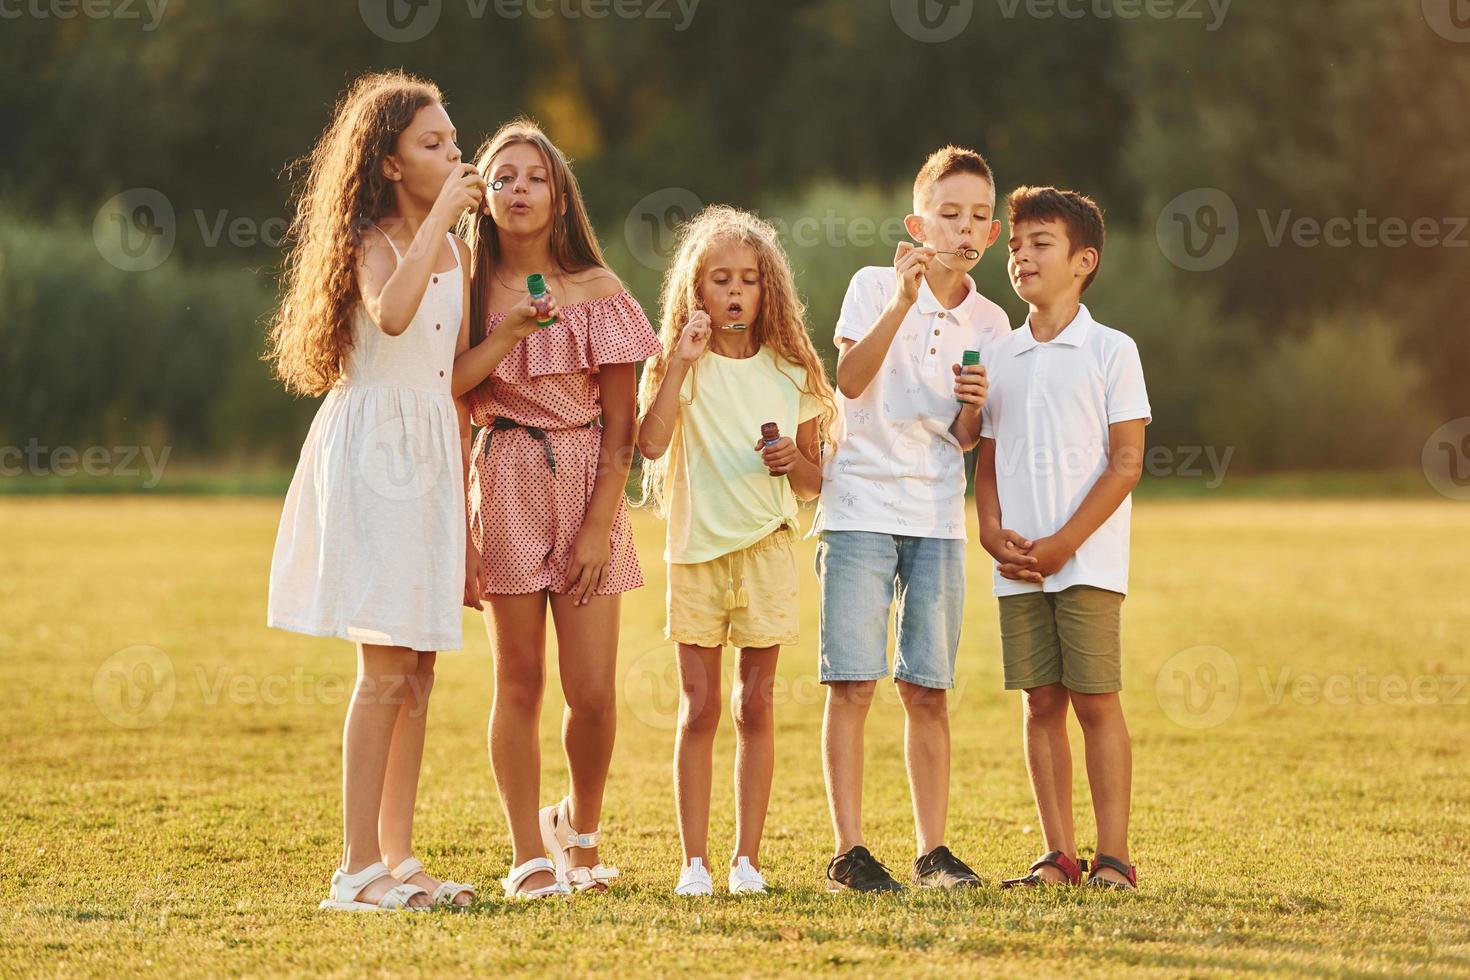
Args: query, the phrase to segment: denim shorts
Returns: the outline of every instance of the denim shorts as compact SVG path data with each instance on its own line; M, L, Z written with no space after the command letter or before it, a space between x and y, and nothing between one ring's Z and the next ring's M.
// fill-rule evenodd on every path
M921 687L946 690L953 687L965 592L965 541L858 531L824 531L816 548L816 570L820 585L819 676L822 683L877 680L888 676L888 626L895 595L898 601L895 630L894 678Z

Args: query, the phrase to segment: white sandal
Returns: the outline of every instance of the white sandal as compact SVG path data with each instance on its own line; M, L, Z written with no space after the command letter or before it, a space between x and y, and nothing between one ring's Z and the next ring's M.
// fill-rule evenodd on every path
M579 893L597 888L606 892L610 883L619 876L619 869L600 863L591 868L571 866L569 851L573 848L595 848L600 842L600 828L589 833L579 834L571 828L569 816L570 799L566 796L559 804L542 808L539 812L539 821L543 844L552 856L558 879L567 883Z
M476 898L476 892L473 886L445 880L433 892L430 899L432 905L439 906L465 907L458 904L455 900L461 893L467 893L471 902ZM392 877L406 883L415 874L426 872L421 860L411 856L392 869Z
M418 907L411 906L407 903L416 895L429 895L428 891L422 887L410 884L400 883L391 888L375 903L357 900L361 893L368 885L384 877L391 876L388 867L380 861L351 874L338 867L332 878L330 897L321 901L319 908L325 910L363 912L400 911L427 911L430 906Z
M550 885L525 891L520 890L521 883L534 872L542 871L556 875L555 867L546 857L537 857L511 869L507 877L501 880L506 898L528 900L556 897L564 897L570 895L570 889L566 883L559 878Z

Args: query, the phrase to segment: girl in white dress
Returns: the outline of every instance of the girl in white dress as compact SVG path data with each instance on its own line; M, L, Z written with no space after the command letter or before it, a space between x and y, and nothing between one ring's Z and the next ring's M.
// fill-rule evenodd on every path
M269 358L286 389L301 395L326 395L308 432L285 503L271 567L268 624L311 635L343 637L357 645L358 675L343 734L344 851L323 908L343 910L417 909L436 904L468 905L474 889L431 877L411 851L411 830L436 650L461 648L461 603L478 607L477 556L467 546L464 484L469 445L468 415L450 393L455 352L468 347L467 248L450 231L465 211L483 208L487 189L477 169L464 163L439 91L430 83L394 72L364 76L351 87L313 152L306 158L282 302L271 326Z

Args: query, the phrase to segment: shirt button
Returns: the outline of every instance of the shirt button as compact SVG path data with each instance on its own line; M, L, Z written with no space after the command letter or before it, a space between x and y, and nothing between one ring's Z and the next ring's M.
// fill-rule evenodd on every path
M938 318L942 319L946 318L946 314L943 310L938 313Z
M432 282L436 284L439 282L439 277L436 275L432 277Z
M941 336L941 331L937 329L933 332L935 336Z
M937 348L931 348L930 351L931 354L936 354L937 352Z
M441 378L445 376L445 372L443 370L439 370L439 375Z
M442 325L440 324L436 324L436 331L441 329Z

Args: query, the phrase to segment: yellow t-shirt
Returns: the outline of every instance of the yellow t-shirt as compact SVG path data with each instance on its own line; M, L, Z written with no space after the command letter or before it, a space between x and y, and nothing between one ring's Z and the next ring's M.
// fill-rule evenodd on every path
M799 506L787 476L771 477L755 448L764 422L777 422L782 436L795 439L799 425L821 414L821 402L804 392L806 370L762 348L749 358L732 359L707 350L686 375L680 393L680 415L672 444L667 495L669 515L665 560L676 564L697 564L749 547L789 521L794 530Z

